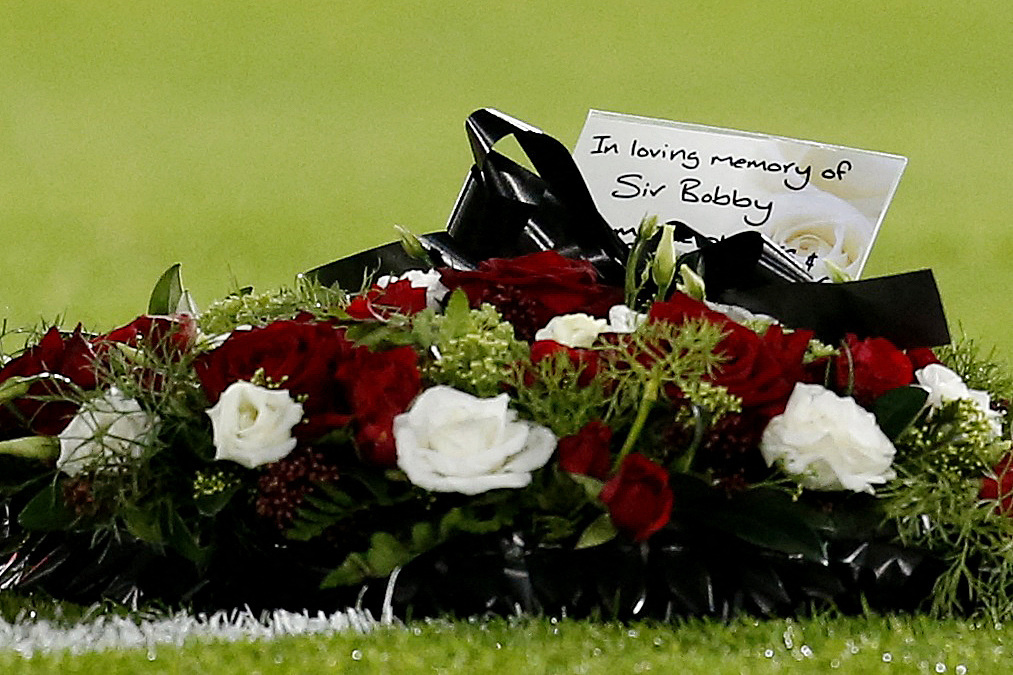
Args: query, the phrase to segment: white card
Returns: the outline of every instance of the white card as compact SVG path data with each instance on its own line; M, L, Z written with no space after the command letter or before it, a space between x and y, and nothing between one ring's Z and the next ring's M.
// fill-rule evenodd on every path
M908 159L900 156L767 135L591 110L573 154L601 214L626 242L632 242L638 224L645 215L657 215L660 221L679 220L708 237L719 238L743 231L757 230L793 254L816 280L828 277L827 260L855 279L859 277Z

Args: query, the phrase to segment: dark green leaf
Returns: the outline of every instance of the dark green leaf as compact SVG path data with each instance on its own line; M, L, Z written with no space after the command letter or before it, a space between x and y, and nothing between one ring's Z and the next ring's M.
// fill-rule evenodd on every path
M75 520L75 515L71 509L67 507L63 499L61 490L56 482L50 482L34 497L27 503L18 516L18 522L24 527L31 530L50 531L67 529Z
M709 516L710 524L755 545L790 554L798 554L811 561L823 563L827 560L818 528L826 519L793 500L789 495L776 490L757 489L747 491L727 502Z
M439 523L440 539L446 539L456 532L463 532L475 534L482 534L496 532L510 523L512 519L507 511L496 509L490 517L483 517L476 513L474 509L466 507L455 507L446 513Z
M385 532L378 532L373 534L370 540L370 548L366 554L366 559L370 568L372 576L377 577L387 576L397 567L407 562L411 557L409 549L398 541L392 534Z
M429 522L421 522L415 524L412 529L412 535L411 550L417 553L428 550L433 547L438 543L437 534L435 528Z
M874 412L878 425L890 440L894 440L916 419L923 409L929 393L921 387L908 386L894 389L887 392L877 399L874 408Z
M412 556L408 548L400 542L392 534L385 532L375 532L370 539L370 547L367 551L353 553L346 557L342 564L327 575L321 584L321 588L357 584L366 579L387 576L397 567L409 561Z
M348 555L341 565L326 576L321 583L321 588L329 588L339 586L348 586L360 583L369 577L370 568L362 553L353 553Z
M156 545L161 545L164 541L157 515L149 511L134 508L127 510L123 513L124 522L129 532L135 537L143 541Z
M176 263L164 272L154 287L149 300L148 313L158 315L174 314L183 293L181 274L181 265Z
M180 554L198 565L203 565L208 558L209 550L200 546L196 537L177 512L173 509L171 505L167 505L168 512L161 529L165 533L167 543Z

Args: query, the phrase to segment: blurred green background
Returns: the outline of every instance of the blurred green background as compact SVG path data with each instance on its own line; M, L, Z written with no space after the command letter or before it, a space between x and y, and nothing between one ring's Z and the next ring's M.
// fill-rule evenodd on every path
M1010 228L1013 85L1013 3L928 1L792 2L468 2L61 2L0 0L0 315L16 326L57 318L103 330L144 311L150 287L168 264L182 261L185 281L202 304L244 284L265 288L287 283L300 271L393 238L394 223L420 233L442 229L471 160L462 122L475 107L494 106L540 127L572 148L589 107L769 133L906 155L910 161L867 268L866 276L933 267L952 323L1006 353L1013 351L1007 328L1013 233Z

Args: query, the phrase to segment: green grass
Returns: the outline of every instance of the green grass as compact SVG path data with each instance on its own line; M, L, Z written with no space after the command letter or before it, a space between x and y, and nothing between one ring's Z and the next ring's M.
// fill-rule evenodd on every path
M911 160L866 272L873 275L934 267L953 323L1006 352L1013 351L1004 311L1011 275L1013 191L1008 189L1013 139L1007 124L1013 93L1008 35L1013 6L1006 2L847 2L764 3L724 2L554 3L445 0L438 3L274 2L0 2L0 273L0 314L16 326L58 316L102 329L128 320L144 308L149 287L167 265L182 261L187 282L204 303L231 290L233 281L265 288L288 282L300 271L392 238L395 222L420 232L442 229L471 159L463 132L464 117L476 107L496 105L572 144L590 107L779 134L907 155Z
M2 672L47 673L102 673L106 675L155 670L166 673L223 672L475 673L775 673L787 668L792 672L888 672L963 673L998 672L997 667L1009 664L1013 632L1004 627L985 627L957 621L935 622L923 619L890 617L863 619L736 621L728 623L696 621L675 625L598 623L540 620L414 623L405 628L390 628L366 634L340 634L248 643L190 643L183 646L77 654L66 652L36 655L28 660L14 653L0 653Z

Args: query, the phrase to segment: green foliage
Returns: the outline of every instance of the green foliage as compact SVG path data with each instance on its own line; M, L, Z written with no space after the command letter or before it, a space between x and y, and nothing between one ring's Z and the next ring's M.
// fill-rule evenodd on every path
M340 566L327 575L321 583L322 588L360 583L367 579L387 576L397 567L403 565L418 555L460 534L490 534L501 530L513 522L518 510L510 491L494 491L465 504L450 507L440 513L439 508L431 505L429 512L433 520L417 519L404 522L396 532L379 530L370 535L368 549L348 554Z
M992 620L1010 616L1013 608L1013 519L994 512L995 502L980 501L977 496L982 483L980 477L966 477L942 466L931 456L909 459L897 465L898 477L876 493L882 500L885 515L895 523L902 544L923 548L939 556L947 567L933 588L930 610L934 616L955 616L971 610Z
M319 483L314 490L307 494L292 523L285 533L289 539L308 541L324 533L329 528L368 512L375 518L380 518L381 510L411 502L415 497L401 475L398 480L389 480L382 476L363 471L347 471L341 477L339 484Z
M600 417L610 397L606 392L605 378L600 375L583 382L582 375L585 367L581 364L574 364L567 353L562 351L550 355L533 364L527 359L511 367L509 384L515 391L512 403L525 417L551 429L559 438L574 434L591 420Z
M703 381L724 359L714 352L723 335L721 327L704 320L694 320L679 324L663 321L644 322L638 329L624 338L618 347L607 352L605 379L616 384L611 398L609 418L620 416L621 411L628 411L638 406L648 382L654 382L663 393L667 389L676 391L693 403L703 405L709 403L720 409L735 409L736 403L730 398L721 399L714 387Z
M459 290L452 293L442 316L427 310L414 317L412 324L412 334L422 350L433 357L423 367L424 376L439 384L444 384L480 397L492 397L502 392L504 382L517 361L523 358L527 351L526 345L514 337L513 327L490 305L485 304L474 310L469 308L466 295Z
M997 356L993 347L986 355L976 341L962 333L949 345L935 348L935 353L944 364L959 375L970 389L982 390L990 392L992 401L1008 407L1013 400L1013 372L1008 363ZM1007 415L1003 422L1003 427L1008 433L1013 421Z
M332 316L345 303L346 297L341 290L325 287L310 278L300 275L293 286L255 294L252 289L240 289L223 299L210 304L200 315L199 322L202 332L212 335L228 333L240 325L263 325L275 320L293 318L303 312L309 312L322 317Z
M930 464L940 473L951 474L960 478L975 478L983 475L1010 449L1010 442L996 438L993 426L974 402L966 399L960 399L945 402L940 409L931 411L921 424L910 426L894 441L899 453L898 462L906 462L911 458L918 458L919 462Z
M365 551L349 554L341 565L326 576L321 585L324 588L360 583L367 578L379 578L389 575L395 568L408 562L414 556L410 546L403 545L394 535L379 530L371 535L369 548ZM428 541L429 537L423 535L423 539ZM416 531L421 532L421 528L415 527Z

